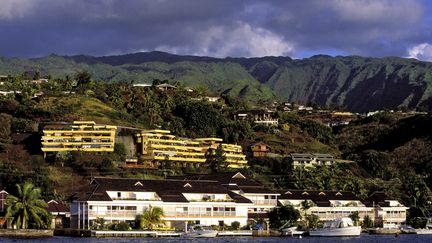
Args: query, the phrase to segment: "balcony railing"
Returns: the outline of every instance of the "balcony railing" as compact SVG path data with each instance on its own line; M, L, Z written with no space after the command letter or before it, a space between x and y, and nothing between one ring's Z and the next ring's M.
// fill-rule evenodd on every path
M275 199L263 199L259 200L252 200L253 203L257 205L275 205L277 204L277 200Z
M172 217L187 218L206 217L235 217L236 215L235 211L228 211L208 212L177 212L167 211L169 212L165 212L165 217Z
M110 210L104 211L90 210L89 213L89 217L103 217L107 218L111 217L124 218L133 218L137 215L137 211L135 210Z

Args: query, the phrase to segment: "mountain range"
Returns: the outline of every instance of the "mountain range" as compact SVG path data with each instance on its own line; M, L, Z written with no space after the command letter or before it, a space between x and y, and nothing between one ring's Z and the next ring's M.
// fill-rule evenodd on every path
M380 109L391 109L403 107L410 108L420 108L426 110L432 110L432 63L398 57L372 58L356 56L340 56L334 57L323 55L318 55L303 59L293 59L289 57L231 58L220 58L176 55L163 52L154 51L122 55L97 57L81 55L73 56L62 56L54 55L38 58L25 59L0 57L0 75L13 75L22 73L26 71L38 71L44 75L48 74L55 78L63 78L67 75L72 76L78 71L87 70L92 74L93 78L109 82L122 81L133 81L137 83L150 83L155 79L179 81L187 86L196 87L205 87L218 94L227 94L253 100L261 99L265 100L272 99L305 103L314 103L324 106L340 106L352 111L361 112Z

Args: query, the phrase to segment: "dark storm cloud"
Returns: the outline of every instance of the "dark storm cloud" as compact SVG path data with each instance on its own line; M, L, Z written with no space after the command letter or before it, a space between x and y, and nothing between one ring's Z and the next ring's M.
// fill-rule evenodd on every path
M379 1L363 0L351 1L341 0L277 1L193 0L128 0L95 0L91 1L77 0L1 0L0 5L0 31L5 34L0 35L0 56L38 56L52 53L72 55L76 54L107 55L141 51L162 50L182 54L221 56L251 56L280 55L301 56L305 53L317 53L330 50L330 54L336 53L376 56L412 56L428 59L428 51L430 47L431 33L425 21L425 2L418 0L385 0Z

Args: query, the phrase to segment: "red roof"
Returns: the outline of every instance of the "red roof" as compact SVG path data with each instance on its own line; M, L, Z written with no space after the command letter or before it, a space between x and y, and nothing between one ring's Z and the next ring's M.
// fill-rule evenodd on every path
M70 210L68 206L62 203L58 203L57 201L53 200L52 200L48 202L48 205L47 210L52 213L66 213L70 212Z

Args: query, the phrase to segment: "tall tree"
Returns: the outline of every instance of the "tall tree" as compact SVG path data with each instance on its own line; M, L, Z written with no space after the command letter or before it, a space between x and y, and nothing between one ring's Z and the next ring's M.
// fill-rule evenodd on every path
M13 223L19 228L25 229L28 228L29 222L33 222L37 228L42 228L47 226L49 221L50 215L45 208L49 205L41 198L41 189L36 187L30 182L25 182L23 186L16 184L18 196L14 196L9 194L6 200L8 206L7 208L6 217L13 217Z
M269 215L270 225L273 228L277 228L288 227L296 222L300 217L300 212L291 205L285 205L283 206L274 208L273 210L269 212L268 217Z
M227 166L226 158L223 153L223 150L221 145L220 145L215 149L210 148L207 152L206 157L206 162L213 173L214 172L219 172Z

